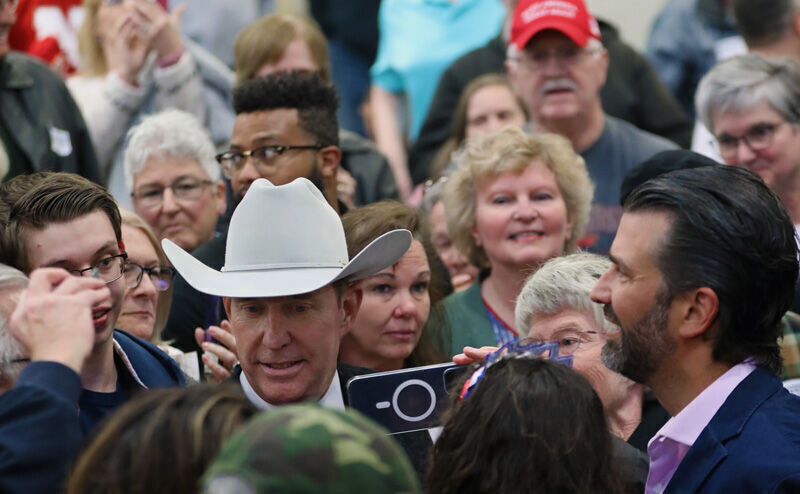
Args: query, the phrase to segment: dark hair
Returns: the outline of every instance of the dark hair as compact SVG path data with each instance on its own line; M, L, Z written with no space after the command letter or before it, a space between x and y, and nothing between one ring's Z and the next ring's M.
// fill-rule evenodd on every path
M75 465L67 485L67 493L113 492L118 493L148 493L152 492L193 493L198 492L198 482L208 465L214 460L226 439L241 425L258 412L237 386L204 384L183 388L160 389L144 392L126 404L103 424Z
M44 178L51 175L56 172L36 172L32 173L18 175L10 179L6 182L0 185L0 221L4 226L7 222L11 207L14 203L36 184Z
M279 109L297 109L299 126L316 140L316 144L322 146L338 146L338 122L336 114L338 106L338 96L334 85L324 81L316 72L292 71L272 74L243 81L233 90L233 106L236 114Z
M351 259L379 236L395 229L405 229L410 231L414 239L420 242L425 252L431 271L429 290L431 308L427 324L419 342L414 350L405 361L405 367L412 367L442 362L447 360L447 356L444 352L444 335L439 332L445 316L439 303L449 291L444 266L431 242L430 228L426 217L421 210L390 200L385 200L357 208L346 213L342 218L348 249L348 254Z
M796 9L794 5L794 0L734 0L732 5L734 18L739 32L744 39L748 46L765 46L779 41L790 31Z
M672 216L671 226L656 254L656 263L663 278L669 301L681 293L701 287L711 287L720 301L712 356L715 360L733 365L751 357L777 376L781 371L782 361L778 340L782 333L781 319L791 304L798 275L797 247L794 227L785 206L755 173L740 167L726 166L713 166L670 172L647 182L632 192L623 206L624 212L664 212Z
M21 178L19 190L7 190L13 195L23 192L9 208L3 236L2 261L26 273L30 272L33 267L29 265L28 248L26 241L26 228L42 229L51 223L66 222L99 210L107 215L114 231L117 241L121 241L121 220L119 210L113 198L103 187L75 174L59 172L33 178L26 182Z
M601 401L586 379L564 365L537 358L507 358L490 367L473 393L462 402L457 402L445 416L443 432L435 445L425 491L432 493L540 492L545 493L605 493L621 491L613 462L612 439L607 427Z

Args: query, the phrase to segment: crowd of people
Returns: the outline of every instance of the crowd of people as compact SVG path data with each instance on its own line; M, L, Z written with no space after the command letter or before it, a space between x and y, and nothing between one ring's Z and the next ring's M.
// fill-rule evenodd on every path
M310 15L276 12L274 2L259 0L0 0L0 492L344 492L451 493L524 492L571 493L800 492L800 343L800 253L800 3L796 0L667 0L653 26L645 55L625 43L611 21L593 17L583 0L310 1ZM432 422L400 412L401 391L413 385L442 388ZM373 383L386 398L365 408L354 382ZM404 428L371 420L372 408L394 414Z

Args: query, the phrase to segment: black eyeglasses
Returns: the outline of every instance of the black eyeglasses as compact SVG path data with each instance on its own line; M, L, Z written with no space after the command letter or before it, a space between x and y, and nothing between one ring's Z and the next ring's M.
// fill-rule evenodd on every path
M221 165L226 176L229 178L232 172L241 170L245 164L246 158L252 157L256 166L260 173L264 173L269 172L275 158L288 151L295 150L318 150L323 148L323 146L317 145L268 145L254 148L250 150L240 151L229 151L224 153L218 154L215 158Z
M170 189L175 199L181 201L195 201L201 197L205 188L214 183L210 180L202 180L194 178L186 178L177 181L166 187L159 184L145 185L130 194L137 206L149 209L159 207L163 202L164 193L166 189Z
M764 150L772 145L776 130L786 122L770 123L762 122L751 127L740 137L735 137L725 134L721 135L716 139L721 158L731 159L737 156L740 141L744 141L750 149L755 152Z
M87 268L78 270L66 270L71 274L75 276L81 277L88 272L90 277L101 279L108 285L122 277L124 271L125 261L127 254L123 253L107 257L101 260Z
M171 285L175 272L174 268L160 265L152 267L145 267L133 262L125 262L125 273L126 287L129 289L135 289L140 285L145 272L147 273L156 290L162 292L168 290Z

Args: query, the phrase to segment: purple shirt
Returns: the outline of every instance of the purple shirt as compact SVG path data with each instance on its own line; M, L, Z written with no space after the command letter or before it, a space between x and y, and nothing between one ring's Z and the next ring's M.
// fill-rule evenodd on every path
M650 458L650 466L644 494L659 494L664 491L683 458L696 440L732 392L756 367L751 361L745 361L733 367L718 378L698 395L682 410L668 421L664 425L648 443L648 454Z

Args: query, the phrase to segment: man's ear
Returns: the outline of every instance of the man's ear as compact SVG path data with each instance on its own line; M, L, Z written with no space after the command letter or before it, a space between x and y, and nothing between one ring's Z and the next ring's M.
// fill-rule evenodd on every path
M601 48L595 56L599 57L598 58L598 64L602 78L600 86L601 88L606 85L608 72L610 61L610 57L608 52L605 48Z
M318 163L320 172L323 178L331 177L335 178L337 170L340 164L342 156L341 150L336 146L326 146L318 151L318 156L319 160Z
M688 339L693 338L707 334L709 330L715 323L719 312L719 301L715 292L710 287L700 287L678 298L672 302L677 302L679 309L678 315L681 319L678 333L680 337Z
M355 283L349 285L343 290L341 302L342 323L340 327L341 332L340 339L352 329L362 301L363 296L363 292L359 284Z
M318 151L317 156L317 164L325 191L326 198L333 209L340 213L338 205L336 173L338 169L342 154L340 149L336 146L326 146Z
M228 297L222 297L222 300L223 304L227 317L227 318L230 322L231 319L231 301L232 299Z

